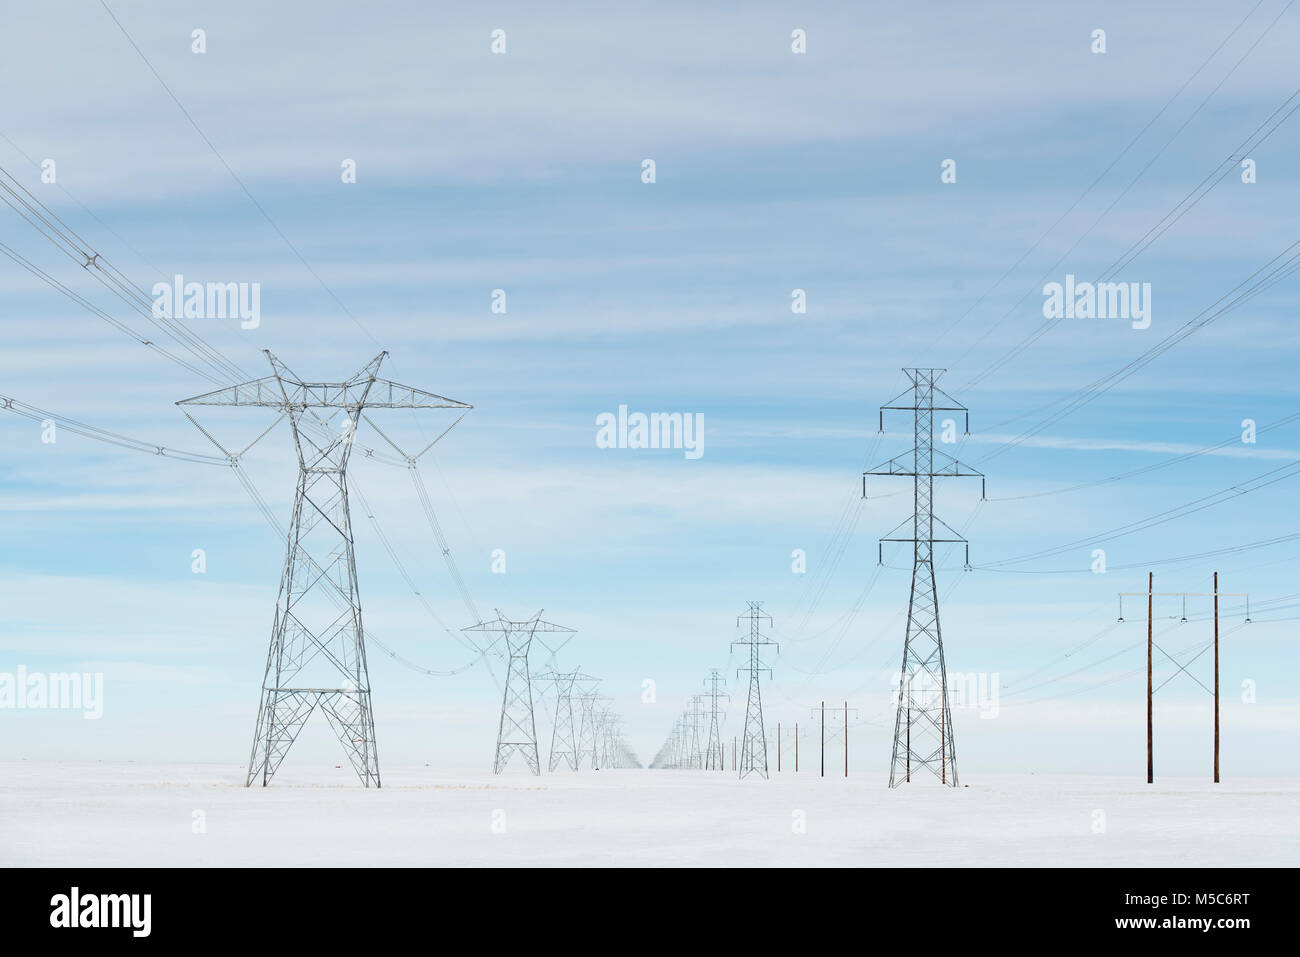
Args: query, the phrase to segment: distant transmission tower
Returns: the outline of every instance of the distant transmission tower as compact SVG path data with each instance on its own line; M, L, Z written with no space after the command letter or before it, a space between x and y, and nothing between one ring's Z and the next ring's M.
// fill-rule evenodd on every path
M595 708L598 701L612 700L593 691L585 692L579 696L580 712L578 743L578 756L579 768L585 761L590 769L598 769L600 765L598 749L598 716Z
M619 721L607 707L601 712L599 726L599 751L601 768L612 768L615 763L615 750L616 738L619 727Z
M574 633L573 629L543 621L540 611L530 619L522 621L507 620L497 609L498 618L466 627L463 631L499 632L506 641L509 660L493 769L495 774L501 774L513 753L521 753L532 774L540 774L528 656L534 635L539 632L555 632Z
M718 704L720 698L731 698L728 694L720 690L719 685L725 683L718 669L711 669L709 680L710 718L705 763L705 770L725 770L725 753L720 734L720 720L721 714Z
M701 740L701 731L704 715L702 707L704 695L693 695L690 701L690 721L689 766L693 769L704 769L704 751Z
M548 772L554 772L561 762L567 763L572 771L577 769L576 729L572 705L572 689L579 672L559 673L554 672L537 677L552 680L556 690L556 707L548 766Z
M578 741L578 724L575 720L573 705L573 689L579 684L596 681L594 677L584 674L579 670L565 673L552 672L538 677L552 680L556 686L557 702L548 769L552 773L562 763L567 764L571 770L578 770L580 762L580 751Z
M897 537L908 523L907 519L880 542L911 542L914 547L914 561L898 697L893 753L889 786L893 787L910 780L913 769L928 769L945 784L958 786L956 754L946 676L933 557L934 543L958 543L966 545L966 564L969 568L969 548L966 539L933 514L934 478L981 476L983 498L983 475L934 447L934 412L963 412L967 434L969 423L968 410L934 385L945 369L904 369L912 387L880 409L880 431L884 430L884 410L911 411L914 425L914 448L863 474L863 494L866 498L866 475L910 476L914 478L914 504L910 537ZM936 522L949 537L936 537ZM955 430L955 422L944 425Z
M737 622L747 618L750 624L749 637L731 643L733 648L738 644L749 646L750 661L747 669L749 674L749 686L742 749L739 761L739 777L743 779L749 773L756 772L767 778L768 772L765 731L763 721L759 675L766 670L771 677L771 670L762 667L760 659L760 647L777 644L761 634L760 623L764 618L771 624L772 618L762 611L762 602L749 601L749 613L738 617Z
M376 377L387 352L382 352L353 377L341 382L304 382L267 350L273 375L177 402L182 406L258 407L274 410L289 421L299 462L298 478L246 786L256 781L268 785L308 718L318 708L324 713L364 786L381 786L347 491L346 469L356 429L366 409L472 408L464 403ZM214 445L227 451L190 416ZM238 456L226 453L237 466Z

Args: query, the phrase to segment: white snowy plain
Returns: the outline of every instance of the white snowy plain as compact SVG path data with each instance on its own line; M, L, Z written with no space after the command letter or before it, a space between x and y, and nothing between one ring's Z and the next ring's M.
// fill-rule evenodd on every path
M734 772L647 770L562 771L537 777L512 769L501 775L426 768L384 768L382 789L363 789L350 769L283 767L270 788L243 788L244 770L235 766L41 763L0 762L0 865L11 866L986 866L1280 866L1300 864L1300 780L1194 781L1023 775L981 776L956 789L916 785L890 791L878 777L819 777L814 770L738 780Z

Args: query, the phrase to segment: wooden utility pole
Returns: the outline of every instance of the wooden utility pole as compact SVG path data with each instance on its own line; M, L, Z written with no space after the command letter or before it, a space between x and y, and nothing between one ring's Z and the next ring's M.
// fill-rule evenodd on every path
M848 711L847 700L844 703L844 776L848 778Z
M1213 782L1220 783L1220 709L1219 600L1223 597L1243 598L1245 603L1245 623L1250 623L1250 593L1225 593L1219 591L1218 572L1213 572L1214 589L1211 593L1191 592L1154 592L1153 573L1148 574L1148 591L1143 593L1121 592L1119 621L1124 622L1123 599L1127 597L1147 597L1147 783L1154 783L1153 736L1153 694L1159 688L1153 688L1153 671L1155 643L1153 639L1154 597L1177 597L1183 600L1182 622L1187 622L1186 599L1208 597L1213 599L1213 627L1214 672L1213 685L1210 689L1163 649L1159 649L1179 670L1163 682L1161 688L1180 672L1186 673L1214 698Z
M737 738L733 736L733 770L738 770L737 755Z
M856 713L857 709L850 709L845 700L843 709L831 708L827 709L823 700L820 707L810 709L814 717L818 717L820 722L820 733L821 737L820 746L821 757L820 762L820 776L825 777L825 735L826 731L825 716L828 709L832 714L838 710L843 710L844 714L844 776L848 777L848 715L851 710Z
M1153 692L1152 683L1153 661L1153 572L1149 572L1148 595L1148 632L1147 655L1147 723L1146 728L1147 750L1147 783L1153 783L1153 708L1152 700Z
M1220 693L1219 670L1219 601L1218 574L1216 570L1213 581L1214 601L1214 734L1213 779L1214 783L1220 783Z

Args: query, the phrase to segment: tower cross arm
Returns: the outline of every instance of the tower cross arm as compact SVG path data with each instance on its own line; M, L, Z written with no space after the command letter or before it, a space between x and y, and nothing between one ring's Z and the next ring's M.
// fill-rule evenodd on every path
M967 408L959 404L949 405L933 405L929 404L921 405L913 404L909 405L891 404L879 406L882 411L952 411L969 412ZM935 391L937 395L939 391L936 387Z
M178 401L176 405L262 407L286 409L329 408L431 408L472 409L471 404L383 379L361 379L344 382L300 382L281 376L268 376Z
M862 497L867 499L866 488L866 477L871 476L901 476L918 478L927 477L981 477L981 499L985 496L985 474L935 448L933 455L944 459L928 472L916 472L913 457L915 450L909 450L896 456L873 468L863 472L863 484Z
M933 396L939 397L952 405L934 405L931 401L921 405L916 399L917 389L924 381L917 375L923 371L940 374L947 370L905 370L912 380L912 385L880 407L881 410L915 411L931 409L937 411L954 411L969 412L968 408L933 383L939 377L935 374L928 383L929 389ZM911 404L904 404L904 400L911 400Z
M189 398L177 401L175 405L212 406L242 406L283 408L287 404L276 376L267 376Z
M419 389L390 381L386 379L378 378L374 382L365 401L366 408L440 408L473 409L471 404Z
M293 382L283 378L289 406L300 408L406 408L410 409L437 408L470 409L470 404L380 378L362 378L343 382Z
M462 628L462 631L496 632L503 631L526 630L532 632L546 632L577 633L575 629L539 620L513 621L498 618Z
M863 473L864 476L898 475L903 476L910 476L916 474L911 467L912 450L901 453Z
M775 646L779 647L778 643L764 636L759 635L755 638L745 638L734 640L731 644L732 649L738 645L743 645L748 646L752 645L767 646Z

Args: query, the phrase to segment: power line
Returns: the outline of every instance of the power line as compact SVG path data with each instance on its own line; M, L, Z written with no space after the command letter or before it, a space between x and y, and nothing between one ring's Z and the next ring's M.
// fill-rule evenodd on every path
M1300 92L1298 88L1223 161L1167 213L1102 274L1102 279L1133 261L1197 204L1234 168L1239 160L1263 144L1282 123L1300 108L1300 104L1295 105L1255 142L1251 142ZM1086 231L1053 265L1040 279L1038 285L1060 266L1079 244L1132 188L1156 160L1172 143L1222 86L1295 1L1289 0L1287 5L1166 143L1147 163ZM962 389L973 388L1022 353L1062 320L1053 318L966 383ZM1035 291L1032 287L1004 316L1004 321ZM983 339L994 330L990 328Z
M1079 390L1042 408L1065 402L1064 406L1021 434L1001 444L976 461L984 462L1015 447L1081 408L1203 328L1292 275L1300 266L1300 252L1295 251L1300 244L1297 240L1280 253L1168 336L1133 360ZM1267 270L1268 274L1251 282Z
M0 166L0 199L61 252L135 312L166 334L197 361L213 369L218 378L248 379L246 373L172 316L154 307L153 301L148 297L103 256L20 183L8 170ZM6 255L80 304L86 304L82 299L47 273L6 248ZM214 377L185 365L210 380ZM109 318L95 307L94 312L104 318ZM113 319L108 320L121 328Z
M1252 478L1147 517L1058 546L991 562L978 567L983 570L996 570L1003 566L1047 558L1089 545L1110 541L1136 533L1212 507L1280 482L1300 472L1300 459L1268 470Z
M383 346L350 310L311 265L295 245L271 217L174 93L104 0L99 1L128 42L193 128L252 204L304 267L347 317L377 346Z
M1096 480L1030 493L1008 496L996 496L987 498L991 502L1018 501L1056 495L1085 489L1123 480L1178 464L1220 450L1240 444L1241 440L1240 434L1217 443L1179 454L1146 466ZM1255 434L1259 435L1300 419L1300 413L1294 413L1255 429Z
M117 447L141 452L169 459L203 464L229 466L230 462L228 458L182 450L156 443L137 439L118 433L102 429L21 401L10 396L0 395L0 409L37 422L51 421L64 430Z
M963 321L1007 278L1011 275L1102 181L1164 114L1263 4L1264 0L1259 0L1256 4L1237 24L1145 125L1131 138L1127 144L1106 167L1058 218L1049 226L1013 264L1009 267L952 323L930 342L931 348L947 337ZM1075 243L1075 246L1095 228L1100 219ZM1159 156L1169 146L1168 141L1155 156ZM1001 324L1010 314L1010 310L995 326ZM1204 106L1203 102L1196 112Z

